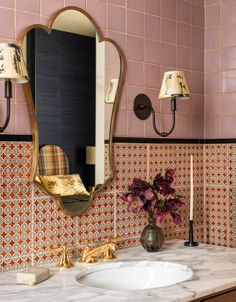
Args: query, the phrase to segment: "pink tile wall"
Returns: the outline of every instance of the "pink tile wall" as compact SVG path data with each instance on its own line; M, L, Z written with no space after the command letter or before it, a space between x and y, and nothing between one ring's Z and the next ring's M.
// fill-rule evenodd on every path
M236 5L236 0L230 1L207 1L205 9L205 138L236 138L236 133L234 125L236 117L235 95L236 71L235 55L236 39L235 29L236 21L235 13Z
M33 23L47 23L50 16L65 5L74 5L83 8L93 17L104 34L114 39L121 47L127 61L127 73L124 90L136 90L136 94L144 92L151 96L155 108L156 106L160 84L164 71L172 69L180 69L185 71L188 76L188 80L190 87L194 84L194 72L199 71L199 77L203 78L203 37L204 28L203 11L203 1L167 0L126 0L65 0L55 0L51 1L43 0L24 0L8 1L0 0L0 42L16 40L22 29ZM121 112L118 117L114 136L132 136L149 137L152 131L149 120L145 122L139 122L133 113L132 106L134 97L130 98L126 95L122 96ZM196 120L202 120L202 111L192 110L190 105L192 100L183 101L190 110L186 111L179 100L177 107L177 126L171 137L186 138L203 138L203 133L196 124ZM9 127L5 133L18 134L29 134L31 130L27 117L24 94L20 92L12 101L13 111ZM202 89L192 91L194 96L203 94ZM1 109L4 102L3 94L1 92L0 101ZM159 118L166 120L166 113L161 112ZM2 109L1 111L0 124L4 118ZM168 122L164 127L169 128ZM185 127L190 130L185 132ZM18 106L19 101L22 107ZM136 128L136 133L132 130ZM22 90L21 86L18 91ZM152 90L150 95L150 87Z

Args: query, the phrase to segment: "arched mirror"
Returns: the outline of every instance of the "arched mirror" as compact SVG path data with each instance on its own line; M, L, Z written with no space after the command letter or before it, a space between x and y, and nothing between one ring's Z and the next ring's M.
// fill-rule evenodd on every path
M120 48L114 41L103 37L93 19L84 11L75 7L68 7L59 11L51 18L48 27L40 25L33 25L26 29L20 37L19 42L24 52L31 83L25 85L24 89L31 109L34 142L33 181L48 194L52 196L63 211L70 216L75 216L85 212L92 203L94 194L102 190L113 176L112 145L112 136L116 112L121 91L124 69L124 60Z

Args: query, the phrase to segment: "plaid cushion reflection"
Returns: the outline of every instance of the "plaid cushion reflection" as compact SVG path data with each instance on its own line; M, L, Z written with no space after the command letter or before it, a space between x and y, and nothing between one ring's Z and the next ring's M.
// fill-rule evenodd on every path
M56 145L46 145L42 147L41 147L39 151L38 172L39 175L68 175L69 173L69 164L68 159L66 154L61 147L60 147Z

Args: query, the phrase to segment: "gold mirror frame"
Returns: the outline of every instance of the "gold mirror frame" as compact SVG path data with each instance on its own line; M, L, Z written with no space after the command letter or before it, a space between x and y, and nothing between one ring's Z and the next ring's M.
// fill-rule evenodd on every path
M23 84L23 88L26 99L27 105L28 110L30 118L32 130L33 148L33 152L32 157L33 157L31 174L30 177L30 182L55 200L58 207L67 215L73 217L78 216L86 212L91 205L93 204L94 200L94 195L102 191L109 182L110 182L114 175L114 163L112 153L112 141L116 117L118 109L119 102L121 95L122 88L124 83L125 71L125 61L123 53L120 47L116 42L109 38L105 38L102 34L96 23L93 19L87 12L82 9L78 7L73 6L69 6L59 10L55 13L51 17L47 26L40 24L34 24L24 29L20 34L17 40L17 44L22 48L23 42L27 34L31 29L40 28L50 33L55 20L59 15L65 11L70 10L74 10L79 12L85 15L90 21L93 25L96 31L99 43L107 41L111 43L116 49L119 55L120 61L120 67L119 80L112 112L110 124L109 135L109 149L108 147L109 155L109 160L110 176L106 178L103 184L98 188L90 195L90 199L87 206L78 213L71 213L64 207L62 203L61 196L52 194L39 183L35 180L38 162L39 148L39 141L37 121L32 94L31 91L30 84L28 83Z

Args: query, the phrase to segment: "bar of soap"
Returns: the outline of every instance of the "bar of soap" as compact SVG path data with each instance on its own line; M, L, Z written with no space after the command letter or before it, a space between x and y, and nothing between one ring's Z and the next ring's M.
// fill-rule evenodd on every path
M33 267L31 268L30 268L20 272L17 272L17 282L18 284L35 285L49 278L49 270L48 268L40 267Z

